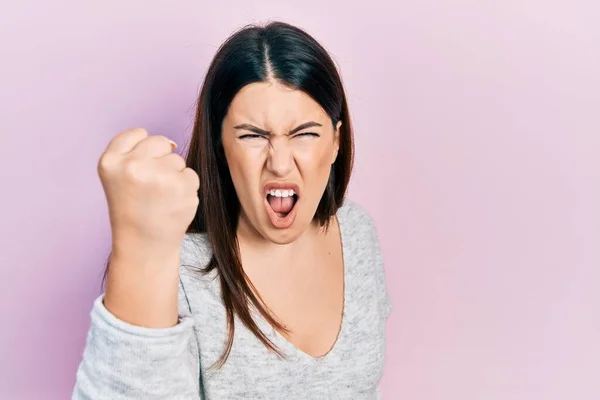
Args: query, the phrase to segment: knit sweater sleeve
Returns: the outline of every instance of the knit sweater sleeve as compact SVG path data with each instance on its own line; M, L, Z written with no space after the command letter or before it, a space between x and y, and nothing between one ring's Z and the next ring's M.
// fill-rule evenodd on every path
M183 288L180 283L179 294L179 310L180 317L177 325L169 328L154 329L131 325L115 317L103 306L103 295L95 300L91 313L91 325L88 333L82 359L77 371L75 384L72 396L73 400L104 399L124 400L129 399L179 399L200 400L200 387L197 343L194 336L193 320L190 314Z

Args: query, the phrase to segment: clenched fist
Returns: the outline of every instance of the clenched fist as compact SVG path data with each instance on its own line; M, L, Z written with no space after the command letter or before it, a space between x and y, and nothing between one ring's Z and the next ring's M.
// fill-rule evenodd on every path
M98 171L108 204L113 242L144 244L150 247L154 246L170 248L180 246L186 230L194 217L198 206L199 177L194 170L186 167L185 160L173 151L176 145L164 136L150 135L143 129L133 129L122 132L113 138L99 160Z

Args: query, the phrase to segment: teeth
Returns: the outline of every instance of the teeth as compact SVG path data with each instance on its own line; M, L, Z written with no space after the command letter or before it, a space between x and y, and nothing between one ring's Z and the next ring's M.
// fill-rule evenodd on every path
M294 195L295 193L293 189L285 190L275 189L277 190L273 189L268 193L272 196L277 197L290 197Z

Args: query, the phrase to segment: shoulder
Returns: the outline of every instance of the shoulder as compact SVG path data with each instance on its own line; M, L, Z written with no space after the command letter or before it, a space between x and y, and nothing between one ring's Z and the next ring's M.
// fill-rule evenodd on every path
M377 230L375 222L372 216L365 207L355 201L347 198L339 209L337 215L340 226L343 228L345 234L351 236L357 236L370 241L377 240Z
M185 262L190 262L195 264L202 263L208 263L212 255L212 249L206 233L189 233L185 235L181 248L181 260L182 264Z
M358 273L373 283L372 289L378 299L379 305L382 315L386 318L390 315L391 309L391 301L387 291L384 266L381 248L374 219L366 209L355 201L347 200L339 210L338 215L338 220L342 234L344 246L344 252L356 260L353 265L357 266Z
M375 223L373 218L366 208L355 201L347 199L339 209L337 215L338 223L342 239L344 252L350 256L365 260L365 264L376 265L381 257L379 239ZM372 261L372 263L366 261L368 260Z
M185 236L181 246L180 259L181 266L180 268L180 272L183 277L188 276L199 277L198 270L206 267L212 259L213 251L206 233L188 233Z
M213 321L218 310L222 310L218 272L215 268L207 272L205 269L210 263L213 253L208 236L204 233L202 234L195 233L191 234L186 234L181 246L180 259L179 281L180 285L179 302L180 315L191 315L203 321Z
M191 307L190 301L194 302L189 298L194 298L197 300L207 301L207 297L218 297L218 285L214 286L218 279L218 273L216 269L206 272L205 269L210 263L213 253L210 243L206 234L195 234L186 234L181 246L180 259L180 288L183 295L188 302L187 307Z

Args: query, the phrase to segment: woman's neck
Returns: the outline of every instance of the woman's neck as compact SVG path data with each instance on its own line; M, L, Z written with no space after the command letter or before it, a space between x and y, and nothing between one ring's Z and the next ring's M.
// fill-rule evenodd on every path
M305 251L309 251L315 246L318 240L327 232L314 220L305 231L297 238L292 242L285 244L280 244L272 242L267 239L254 228L247 219L241 217L238 225L237 236L241 254L243 258L271 260L281 263L291 262Z

